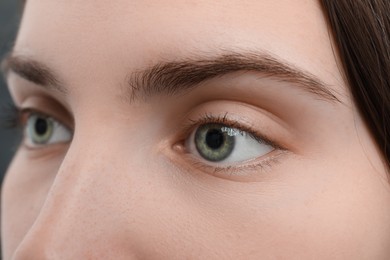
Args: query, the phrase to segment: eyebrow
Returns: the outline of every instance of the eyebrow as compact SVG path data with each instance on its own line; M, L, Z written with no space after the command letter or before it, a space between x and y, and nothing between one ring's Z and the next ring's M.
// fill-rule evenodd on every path
M49 90L55 90L62 93L67 93L65 85L54 72L47 66L40 62L27 57L20 55L16 55L10 54L5 57L1 63L1 71L6 78L10 71L15 73L26 80L36 84L45 88Z
M202 83L231 73L242 71L259 73L265 77L272 78L295 86L319 99L331 102L340 102L333 90L319 78L311 73L303 70L289 63L267 53L259 53L255 52L245 53L240 53L230 52L214 57L195 57L172 61L162 61L144 69L137 70L129 74L126 80L128 95L132 101L136 99L146 99L156 95L161 95L174 96L191 90L197 87ZM66 94L67 92L65 86L50 68L39 62L22 56L14 55L9 55L2 63L2 69L5 76L12 71L27 80L49 89L53 89Z

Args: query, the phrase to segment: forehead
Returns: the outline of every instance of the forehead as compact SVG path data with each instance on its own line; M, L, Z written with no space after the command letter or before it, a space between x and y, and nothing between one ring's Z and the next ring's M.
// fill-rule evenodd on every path
M149 0L130 1L126 0L103 1L99 0L89 1L28 0L22 24L15 47L16 51L37 57L61 70L70 73L76 78L86 78L86 73L91 72L91 76L108 73L113 77L131 69L145 66L157 59L168 57L187 57L200 52L204 53L217 52L225 49L237 51L244 50L261 50L275 54L321 77L340 82L324 18L318 1L306 0L198 1L171 0L167 1ZM93 72L90 71L93 63Z

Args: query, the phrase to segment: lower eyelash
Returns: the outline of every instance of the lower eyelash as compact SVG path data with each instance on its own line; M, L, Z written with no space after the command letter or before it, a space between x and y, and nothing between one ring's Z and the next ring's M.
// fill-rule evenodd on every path
M187 159L193 167L202 171L208 172L213 175L224 176L246 176L256 171L265 172L271 168L275 164L279 162L279 157L288 151L279 145L260 134L249 126L243 125L239 122L229 119L228 113L221 115L214 115L205 113L207 114L202 115L197 119L190 119L188 124L184 126L184 136L188 137L191 132L198 127L204 124L217 123L225 125L230 128L247 133L249 135L260 143L266 144L272 146L277 152L275 154L262 159L255 159L235 165L221 165L209 164L193 157L193 155L187 154Z
M267 171L276 164L280 163L279 158L284 155L286 151L279 151L276 155L257 161L256 159L251 163L248 161L246 164L240 165L217 166L204 163L196 159L191 158L187 159L190 160L193 167L203 171L209 172L214 175L223 176L247 176L254 172L254 171L258 172L263 173Z

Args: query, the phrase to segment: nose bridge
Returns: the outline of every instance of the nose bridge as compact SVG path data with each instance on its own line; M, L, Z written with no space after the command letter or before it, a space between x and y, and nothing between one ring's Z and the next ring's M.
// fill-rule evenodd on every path
M109 223L112 206L110 202L114 196L113 192L120 178L113 177L121 174L120 164L115 162L117 157L111 151L110 143L103 146L101 142L97 141L88 145L84 142L70 147L57 174L54 182L47 196L44 204L35 222L15 253L15 259L34 259L34 255L39 259L54 259L58 257L63 258L65 254L74 254L78 253L88 254L88 251L96 253L99 249L108 246L99 247L99 243L104 239L97 239L104 228L113 227L113 223Z

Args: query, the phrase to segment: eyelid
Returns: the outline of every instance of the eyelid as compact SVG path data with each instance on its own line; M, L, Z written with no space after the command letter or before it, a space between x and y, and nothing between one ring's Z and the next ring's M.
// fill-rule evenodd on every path
M43 112L39 109L31 108L23 108L19 110L19 112L21 119L22 126L26 126L25 125L30 115L35 114L40 116L44 118L49 118L55 121L69 129L72 133L73 135L73 127L71 127L66 123L54 116L47 114L49 113Z
M43 116L52 118L73 131L75 126L74 119L71 112L67 108L63 106L63 104L56 99L46 95L33 95L25 98L25 99L22 103L18 105L20 111L27 113L30 112L36 113Z
M181 115L177 115L177 111L173 111L175 119L174 124L179 125L179 130L171 129L175 132L167 141L171 146L165 146L166 142L162 143L161 149L171 147L166 152L167 157L172 164L179 167L188 174L195 176L210 175L216 178L242 182L251 182L263 179L264 177L263 173L268 171L272 168L276 167L279 162L283 163L296 154L299 143L299 134L288 124L284 121L280 122L278 118L276 119L272 112L245 102L234 100L217 99L215 100L208 100L191 105ZM192 151L189 153L186 141L199 125L207 123L214 123L215 121L247 132L262 139L267 140L275 149L267 154L260 155L251 159L234 162L223 162L216 164L211 163Z
M184 134L185 136L189 136L190 134L195 128L204 124L214 123L227 125L228 127L237 129L245 132L253 138L261 143L272 146L276 149L281 150L288 150L271 138L257 130L253 125L246 122L242 122L230 118L230 114L226 111L223 115L219 114L220 115L214 115L210 113L206 113L202 114L196 119L188 119L183 128Z
M7 84L11 95L14 102L19 109L20 110L30 110L38 112L43 115L51 116L53 118L57 120L71 129L74 129L74 119L72 110L70 105L64 97L51 92L46 91L42 88L35 85L17 76L12 74L7 81Z
M179 145L175 147L182 157L185 164L190 165L189 171L191 172L195 169L199 171L204 172L219 178L226 179L231 179L239 181L250 181L254 174L258 175L269 169L274 165L278 163L281 157L289 151L269 138L254 128L253 125L249 125L247 122L243 123L233 119L230 119L229 113L225 112L223 115L219 114L213 115L210 113L206 113L195 118L187 119L188 120L184 126L184 141L181 141ZM234 128L248 133L261 144L272 146L274 149L266 154L245 161L235 162L224 165L220 163L215 163L204 160L199 156L187 151L185 143L195 129L202 124L208 124L210 123L216 123L223 124L230 128Z
M33 109L22 109L20 113L21 117L22 117L20 125L23 130L24 136L22 144L28 150L33 151L52 150L48 148L62 146L69 143L73 138L74 133L72 129L55 118L47 114L36 111ZM47 143L41 143L33 141L33 138L31 134L29 134L29 121L32 117L36 117L45 119L50 121L53 128L53 132L49 135L50 138Z
M196 158L191 154L185 154L186 160L190 162L192 166L197 169L215 176L222 178L239 178L242 180L249 178L253 175L263 174L265 172L269 171L274 165L279 163L282 156L287 154L287 151L275 150L266 155L243 162L227 166L220 166L212 164L205 163Z
M301 131L298 132L296 127L281 119L271 111L249 103L235 100L231 100L217 99L218 100L207 101L203 103L198 103L189 109L181 118L179 122L183 128L187 127L191 127L191 121L198 121L205 117L208 113L222 118L226 113L230 122L237 122L240 128L258 136L259 137L270 141L269 143L278 149L290 151L294 153L301 153Z

